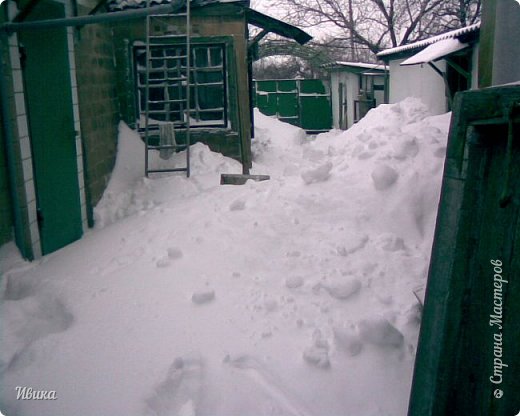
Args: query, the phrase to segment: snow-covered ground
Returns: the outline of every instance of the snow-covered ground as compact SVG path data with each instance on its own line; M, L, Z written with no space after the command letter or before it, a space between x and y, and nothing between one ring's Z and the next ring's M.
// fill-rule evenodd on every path
M422 103L410 98L398 104L380 106L347 132L334 131L308 139L302 130L256 113L253 173L271 175L269 182L249 182L242 186L219 185L220 173L240 173L241 165L199 144L192 145L192 177L172 176L153 179L142 178L144 149L137 135L122 124L117 164L108 189L96 210L97 227L75 243L34 263L23 262L12 244L0 248L1 296L0 410L8 416L108 416L157 415L258 416L262 415L335 416L403 416L406 412L420 317L420 303L429 259L443 167L449 115L430 117ZM16 400L16 386L56 392L56 400Z

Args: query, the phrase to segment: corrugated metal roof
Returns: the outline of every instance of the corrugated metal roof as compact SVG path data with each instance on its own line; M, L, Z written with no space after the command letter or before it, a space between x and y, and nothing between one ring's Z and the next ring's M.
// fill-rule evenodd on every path
M445 39L456 38L469 33L478 31L480 28L480 22L475 24L465 27L444 33L424 40L401 46L384 50L376 55L379 57L384 57L406 51L425 47Z

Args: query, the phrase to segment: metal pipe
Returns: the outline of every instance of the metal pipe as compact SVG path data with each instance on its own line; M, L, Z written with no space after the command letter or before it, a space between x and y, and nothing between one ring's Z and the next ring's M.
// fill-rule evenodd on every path
M172 0L170 4L161 5L148 8L115 12L96 15L89 15L73 17L54 19L17 23L8 22L0 25L0 30L10 34L16 32L27 30L38 30L63 27L74 27L83 26L88 24L105 23L138 19L151 14L158 14L177 13L185 4L185 0Z
M150 94L149 90L150 86L151 53L149 37L151 28L150 15L147 15L145 25L146 23L146 54L146 72L145 95L145 172L145 176L148 177L149 171L149 118L150 98ZM148 11L150 4L150 0L146 0L146 8ZM139 109L139 118L140 120L141 113Z
M188 0L186 6L186 43L187 59L186 64L187 68L186 83L187 83L186 90L187 97L186 102L187 106L186 143L186 157L187 159L186 172L188 179L190 176L190 164L191 128L191 93L190 89L191 75L191 63L192 59L191 52L192 54L191 45L191 8L190 1Z
M3 62L4 50L4 44L9 45L4 35L0 37L4 38L0 40L0 107L2 123L1 124L2 134L4 138L7 160L7 164L9 188L11 199L15 233L15 240L19 249L24 257L32 260L33 256L32 253L28 253L24 244L24 239L23 222L21 217L22 213L16 190L18 189L17 172L15 161L16 153L13 146L13 139L14 135L10 124L9 103L7 92L7 83L4 74L4 66Z

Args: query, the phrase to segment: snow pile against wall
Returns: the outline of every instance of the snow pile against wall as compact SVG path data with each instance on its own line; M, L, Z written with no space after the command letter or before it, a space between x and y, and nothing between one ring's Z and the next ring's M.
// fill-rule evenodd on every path
M195 144L192 148L191 170L194 177L192 183L185 183L177 178L169 178L168 182L172 182L172 188L168 187L168 193L162 188L164 184L160 181L159 189L154 185L158 183L144 177L145 153L145 145L138 133L131 129L122 121L119 126L118 157L108 185L101 200L94 210L95 228L102 228L128 216L153 207L173 194L184 192L186 187L190 188L208 174L214 174L220 171L234 173L241 172L241 165L233 160L225 157L217 153L209 152L206 146L199 143ZM186 163L186 158L183 153L174 155L171 160L162 160L156 152L149 152L149 165L158 169L176 167L184 167Z
M310 138L297 128L256 113L257 137L254 141L254 173L271 175L271 180L236 186L219 186L220 173L239 173L240 165L200 144L192 146L192 177L176 176L142 179L143 142L123 125L120 130L118 161L108 189L95 211L100 226L72 245L31 265L17 260L11 251L0 250L0 259L11 259L2 279L1 383L0 410L7 415L301 415L399 416L406 413L420 318L419 302L425 282L440 187L449 115L430 117L426 107L414 98L396 104L379 106L347 132L333 131ZM56 391L57 400L16 400L16 385Z

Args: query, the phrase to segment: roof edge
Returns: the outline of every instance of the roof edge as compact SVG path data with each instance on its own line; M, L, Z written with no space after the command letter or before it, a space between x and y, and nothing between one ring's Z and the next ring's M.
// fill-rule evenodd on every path
M293 39L302 45L310 41L313 37L306 32L299 28L250 8L245 8L246 18L247 22L252 25L287 38Z
M452 38L458 38L464 35L471 33L475 33L479 32L480 28L480 22L479 22L472 25L450 31L419 41L413 43L407 44L392 48L386 49L380 52L376 56L379 58L386 60L390 57L389 56L416 49L423 48L442 40Z

